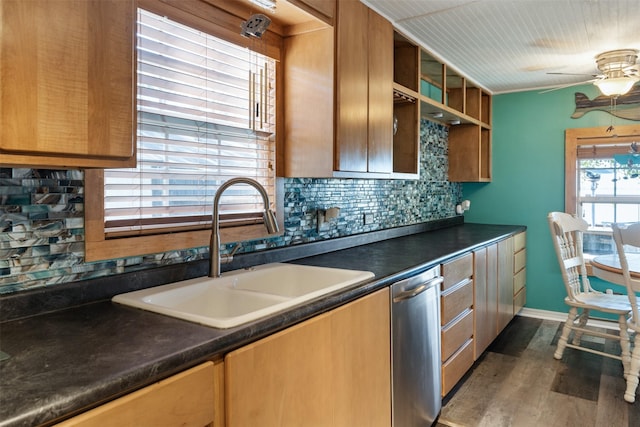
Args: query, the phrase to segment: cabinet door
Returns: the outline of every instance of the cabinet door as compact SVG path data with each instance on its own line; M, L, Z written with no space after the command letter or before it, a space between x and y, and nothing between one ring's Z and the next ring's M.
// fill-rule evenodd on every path
M110 0L96 1L74 0L3 0L0 4L2 25L0 29L1 104L0 115L0 155L3 164L88 167L111 166L129 166L134 161L135 94L134 90L135 4L134 0Z
M526 232L522 232L514 236L514 280L513 284L514 302L514 315L518 313L524 306L526 302Z
M389 289L384 289L336 310L332 316L332 394L335 416L333 426L373 426L388 427L391 421L390 340L390 312ZM304 423L300 425L312 425Z
M284 47L286 60L283 65L286 77L283 82L284 90L284 132L283 145L278 147L278 176L295 177L331 177L334 169L334 60L334 28L326 28L284 38Z
M393 105L393 74L394 70L393 31L392 24L373 10L369 10L369 59L368 82L369 86L368 93L368 172L391 173L393 168L393 116L394 112Z
M299 426L303 419L307 425L332 425L332 415L330 410L332 394L331 387L331 321L329 313L314 318L232 352L225 357L225 408L227 427L253 426L272 427Z
M227 427L259 425L263 427L310 426L389 426L391 418L389 293L386 288L333 311L316 317L230 353L225 357L226 405Z
M342 171L363 172L367 171L368 83L368 8L359 1L340 0L337 5L336 46L337 51L336 84L336 155L335 164L336 170Z
M475 359L477 359L497 336L498 297L497 284L497 245L495 244L484 248L474 251L474 265L475 299L475 311L476 317L475 328Z
M498 242L498 326L497 333L501 332L504 328L513 318L513 294L514 264L513 237Z
M196 427L214 425L215 413L214 404L215 400L214 389L217 367L210 361L118 399L58 424L59 427L97 427L148 426L191 426Z

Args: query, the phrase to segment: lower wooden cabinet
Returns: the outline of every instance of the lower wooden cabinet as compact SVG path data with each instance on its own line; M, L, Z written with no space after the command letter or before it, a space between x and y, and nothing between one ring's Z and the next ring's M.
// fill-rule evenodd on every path
M525 283L526 277L525 261L526 251L525 246L526 242L525 231L514 236L500 241L494 244L473 251L474 257L475 307L475 358L476 360L520 310L524 306L526 295Z
M441 301L443 384L442 395L446 395L520 310L526 302L526 233L524 232L476 250L442 265L444 280Z
M468 253L462 256L441 264L441 270L443 278L441 298L441 347L442 369L442 396L446 395L472 365L474 360L474 324L473 320L474 308L473 253Z
M497 282L497 271L498 267L497 248L497 244L488 246L473 251L474 259L475 304L475 344L474 359L477 359L497 336L498 291Z
M443 362L442 377L443 396L447 394L459 381L474 363L474 352L473 339L467 339L452 357Z
M216 386L219 382L216 377L216 370L222 367L221 361L217 363L207 362L91 410L62 422L57 426L64 427L91 427L188 426L199 427L219 425L220 417L216 410Z
M514 236L514 260L513 297L514 298L513 307L514 315L518 313L524 306L526 302L526 233L522 232Z
M390 326L389 289L383 289L339 308L308 320L232 352L225 357L226 427L253 426L269 427L302 426L389 426L391 422L390 347Z
M513 281L514 277L513 270L514 260L513 256L514 252L513 237L508 238L497 242L498 258L498 306L497 333L500 333L512 319L514 315L513 302Z
M391 424L391 374L390 293L386 288L228 353L222 361L208 362L65 421L60 426L190 426L234 427L341 426L348 427L361 425L387 427ZM468 253L440 265L444 280L441 286L441 325L442 397L453 388L524 304L526 292L526 237L524 232Z

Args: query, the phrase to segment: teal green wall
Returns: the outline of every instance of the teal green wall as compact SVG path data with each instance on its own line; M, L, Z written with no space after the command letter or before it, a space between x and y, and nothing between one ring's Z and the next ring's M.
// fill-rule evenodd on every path
M629 124L635 123L614 117L607 113L598 111L590 112L578 119L570 118L575 108L574 93L583 92L591 99L600 94L593 85L582 85L542 94L534 91L497 95L493 97L493 147L492 182L481 184L470 183L462 185L464 198L471 200L471 210L465 213L465 222L474 222L500 224L520 224L528 227L527 240L527 308L566 312L567 308L563 301L565 293L551 241L546 219L548 211L564 211L564 129ZM603 284L593 279L594 287Z

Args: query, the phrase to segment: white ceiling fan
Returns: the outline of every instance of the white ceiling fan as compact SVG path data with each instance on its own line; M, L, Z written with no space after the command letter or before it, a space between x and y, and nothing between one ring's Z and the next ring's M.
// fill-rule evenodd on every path
M630 91L634 84L640 80L640 66L637 62L639 50L635 49L621 49L604 52L599 54L595 57L597 67L601 74L596 75L592 75L593 79L576 83L565 85L540 92L543 93L567 87L589 83L592 83L597 86L603 95L615 97L625 94ZM566 75L572 75L569 73L549 73L547 74Z

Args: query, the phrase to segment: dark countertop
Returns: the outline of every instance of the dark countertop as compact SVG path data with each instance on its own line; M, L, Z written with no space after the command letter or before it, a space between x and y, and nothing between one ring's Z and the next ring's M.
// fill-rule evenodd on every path
M32 426L52 423L162 379L207 360L222 356L229 351L272 333L432 267L445 260L525 230L523 226L463 224L447 228L394 238L296 260L291 262L313 265L369 270L375 273L375 278L368 282L340 291L249 324L225 330L211 328L149 312L123 306L107 301L94 302L58 311L0 323L0 350L11 356L0 363L0 426Z

